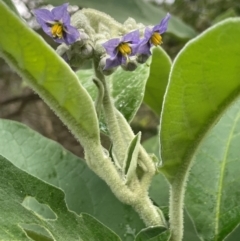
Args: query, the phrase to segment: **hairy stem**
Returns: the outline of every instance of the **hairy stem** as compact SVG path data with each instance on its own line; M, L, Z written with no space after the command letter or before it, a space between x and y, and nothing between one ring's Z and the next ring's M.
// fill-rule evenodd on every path
M169 241L182 241L183 237L183 214L184 202L185 188L187 179L189 172L190 167L190 163L186 163L188 164L182 166L172 183L171 182L170 196L169 219L171 234Z
M106 174L109 175L108 171L101 177L108 183L112 190L119 199L123 202L129 204L138 212L140 216L143 220L146 226L167 226L163 214L153 204L148 195L148 189L155 171L155 167L153 162L142 146L141 145L139 155L139 162L143 162L145 169L147 169L140 181L137 175L134 175L130 182L124 184L121 182L114 186L114 180L106 180ZM111 98L108 82L105 80L105 76L98 70L98 62L99 61L95 60L94 65L95 73L98 80L102 83L104 90L103 104L103 108L110 136L113 143L113 147L119 163L121 167L123 167L123 163L128 146L134 137L134 134L129 124L122 115L115 107ZM106 165L106 169L108 168Z
M98 63L95 59L94 66L96 76L101 82L104 88L103 106L104 114L105 115L109 133L113 143L113 151L115 154L121 167L123 166L123 162L128 143L126 143L119 127L116 116L115 112L115 108L111 98L110 96L110 92L108 83L105 79L105 77L98 69Z
M143 220L147 227L152 226L161 226L165 227L165 220L163 215L160 215L159 211L157 209L153 204L147 195L148 194L143 195L141 192L141 196L138 197L138 201L133 205L134 209L138 212L140 216Z
M93 78L93 82L94 82L98 89L98 93L97 98L95 102L95 107L97 114L98 118L100 118L102 104L103 102L104 92L104 88L102 82L95 78Z

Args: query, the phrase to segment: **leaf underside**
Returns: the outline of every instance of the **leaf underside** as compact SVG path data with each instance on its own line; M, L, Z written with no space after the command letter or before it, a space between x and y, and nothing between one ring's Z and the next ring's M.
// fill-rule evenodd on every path
M0 168L1 172L0 179L0 208L1 212L0 225L0 233L1 239L8 241L17 240L19 241L27 239L22 228L27 229L31 225L35 225L38 227L43 227L45 231L42 236L46 236L46 232L57 241L64 240L77 240L96 241L96 239L114 241L112 240L120 241L120 238L107 228L91 216L86 214L79 216L72 212L69 212L64 201L64 195L62 191L24 172L16 167L0 155ZM25 209L22 205L23 199L28 196L34 197L40 203L49 205L49 206L57 216L57 220L51 221L43 218L36 214L34 210ZM42 232L39 228L38 232ZM35 229L31 226L34 231Z
M134 237L134 233L140 231L144 226L138 215L130 206L122 204L113 194L107 185L86 166L85 161L74 155L55 142L44 137L27 127L19 123L6 120L0 120L0 153L19 168L50 184L62 189L66 195L65 200L69 209L79 214L83 212L93 216L106 225L124 239L125 236L131 241Z
M240 101L237 101L224 115L214 128L209 132L206 138L200 146L196 154L195 161L189 178L186 195L186 206L189 213L194 221L200 237L207 241L221 241L239 225L240 221L240 209L239 205L240 193L239 170L240 156L240 113L239 111Z

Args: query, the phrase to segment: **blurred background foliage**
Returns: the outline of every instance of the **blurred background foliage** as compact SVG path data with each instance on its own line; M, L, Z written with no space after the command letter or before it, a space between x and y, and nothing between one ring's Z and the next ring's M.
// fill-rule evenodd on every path
M46 105L42 100L25 85L15 72L14 73L4 61L0 58L0 88L1 92L0 99L0 118L12 119L24 123L45 136L58 142L71 151L76 154L82 156L82 149L66 128L50 109ZM154 8L158 8L162 11L169 12L180 19L199 33L215 23L225 18L239 15L240 11L240 2L232 0L152 0L148 0ZM37 31L53 48L57 47L56 43L41 31L32 13L32 9L43 7L51 8L50 2L59 5L64 1L52 0L40 0L36 1L26 0L13 0L12 2L23 19L25 19L29 26ZM159 121L159 117L143 103L131 124L135 132L141 131L143 134L143 141L157 134L157 130ZM179 38L170 33L164 34L164 42L163 47L170 56L172 60L186 43L189 39ZM84 3L84 8L89 4L93 7L95 2L98 7L107 4L108 0L92 0ZM73 3L68 9L72 14L83 6L76 5L77 1L72 0L69 4ZM107 146L108 140L104 135L103 139ZM135 0L128 0L127 3L131 5ZM118 11L118 9L113 10Z

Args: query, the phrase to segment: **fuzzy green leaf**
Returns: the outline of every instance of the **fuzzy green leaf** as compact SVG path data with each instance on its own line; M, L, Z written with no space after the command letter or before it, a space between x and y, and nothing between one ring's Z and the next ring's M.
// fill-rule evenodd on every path
M170 232L169 230L165 231L161 228L153 227L155 228L147 228L141 231L136 238L136 240L134 241L168 241L170 236ZM157 232L161 233L157 235L153 235L157 233Z
M85 214L78 216L74 212L69 212L64 200L64 195L62 191L30 175L19 169L0 155L0 168L1 172L0 179L0 211L0 235L2 240L8 241L17 240L19 241L26 240L26 236L23 230L32 225L36 225L44 228L56 241L64 240L73 240L96 241L96 239L114 241L120 241L120 238L107 228L95 219L89 215ZM42 218L36 214L34 209L27 209L22 204L23 200L29 196L34 197L40 203L49 205L49 206L57 216L57 220L51 221Z
M240 194L239 170L240 156L240 114L239 109L240 101L237 101L224 115L214 128L209 132L206 138L197 151L194 165L191 171L188 183L186 198L186 203L187 209L192 217L201 239L208 241L221 241L239 225L240 221L240 208L239 204Z
M240 46L235 40L240 38L240 18L235 18L224 21L207 30L198 37L188 43L183 49L175 60L172 67L169 84L165 98L161 120L160 132L161 150L161 155L163 163L162 170L170 182L173 182L180 169L189 165L197 147L207 132L218 119L221 115L236 98L240 93Z
M160 115L162 109L163 97L165 93L168 80L170 72L171 65L171 61L169 57L163 49L158 48L154 48L153 50L152 61L150 67L150 73L147 82L145 90L144 101L152 110L154 110L157 115Z
M161 226L160 227L156 226L157 227L149 227L142 230L137 235L135 241L147 241L153 239L151 238L156 238L158 236L162 233L166 231L166 228L165 228Z
M150 70L149 65L152 63L150 58L147 63L139 66L134 72L130 72L124 71L119 67L116 72L109 79L115 106L125 117L129 122L132 120L141 104L144 96L145 87Z
M127 182L131 180L131 178L134 174L136 170L137 166L137 162L138 158L140 144L141 134L141 132L139 132L133 139L129 145L124 162L124 172L126 176L126 180Z
M26 81L51 107L56 113L65 123L78 137L82 143L89 143L90 140L97 142L99 138L99 134L98 123L94 107L89 95L79 83L77 76L75 74L70 68L41 38L22 21L0 0L0 17L5 20L0 22L1 33L0 44L0 54Z
M19 16L19 14L15 6L12 1L13 0L4 0L5 4L8 5L8 6L15 14Z
M144 226L138 215L130 206L122 204L113 194L108 186L88 168L84 161L67 151L59 144L44 137L27 127L19 123L6 120L0 120L0 153L18 167L31 174L63 190L65 194L65 199L69 209L79 214L83 212L93 216L106 225L124 239L126 238L130 241L134 240L134 233L140 231ZM42 210L41 215L48 217L55 217L44 210L46 209L31 202L29 206L36 206L36 210ZM24 201L29 203L29 198Z

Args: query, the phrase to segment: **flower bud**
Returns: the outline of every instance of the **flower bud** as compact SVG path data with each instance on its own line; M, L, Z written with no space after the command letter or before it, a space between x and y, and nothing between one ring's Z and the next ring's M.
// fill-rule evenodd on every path
M135 19L129 17L123 24L124 27L129 31L136 29L137 29L137 24L135 20Z
M103 43L107 40L104 39L99 39L101 40L97 40L95 43L94 50L95 57L96 55L98 58L102 58L100 57L106 54L106 51L102 44Z
M92 57L93 55L93 49L92 45L88 44L84 45L81 49L81 52L78 54L81 55L83 59L88 59Z
M109 27L100 22L98 26L98 33L99 33L103 36L104 36L105 39L107 39L111 38L110 31Z
M94 29L90 26L89 20L87 18L83 13L82 10L80 10L78 11L71 16L71 24L78 29L84 29L84 33L85 32L90 36L94 35L95 33Z
M69 46L64 43L63 43L57 47L56 52L59 56L64 56L62 55L66 54L66 52L71 48Z
M71 46L70 50L67 51L67 54L70 66L72 67L79 68L84 62L86 60L90 59L93 55L93 46L92 48L91 44L86 44L82 46L81 45L73 44L75 45Z
M86 33L85 32L83 29L80 29L78 30L80 34L80 40L77 41L79 45L83 45L82 46L87 43L90 39L89 35Z
M118 67L114 67L109 69L104 69L106 65L106 61L107 57L105 56L101 58L99 63L99 67L98 67L101 72L105 75L107 76L112 74L117 68Z
M145 54L142 54L138 55L136 60L137 60L138 63L142 64L146 62L150 56L150 55Z
M137 64L136 60L130 60L125 63L127 64L121 65L122 69L124 69L126 71L133 71L137 68L138 64Z

